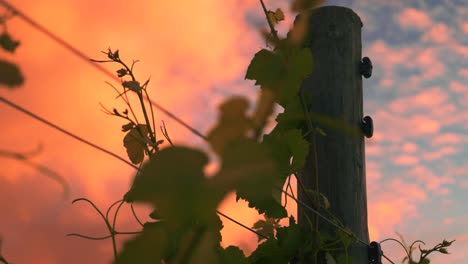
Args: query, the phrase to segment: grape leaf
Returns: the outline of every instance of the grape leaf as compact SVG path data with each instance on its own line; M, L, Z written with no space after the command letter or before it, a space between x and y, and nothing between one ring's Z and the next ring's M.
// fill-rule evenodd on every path
M262 264L272 263L283 264L290 263L291 259L297 258L301 259L310 252L310 248L306 248L310 243L310 239L308 238L306 233L303 232L299 225L296 224L292 215L289 219L289 226L275 228L276 230L276 236L267 240L258 246L257 250L253 252L249 258L249 263Z
M271 147L273 155L275 159L279 165L279 170L285 177L303 168L309 150L309 146L307 141L303 139L302 135L301 130L297 129L292 129L285 131L274 131L268 135L264 135L264 143L268 144ZM292 157L292 163L290 161Z
M14 64L3 60L0 60L0 85L5 85L10 88L12 88L16 86L22 85L24 80L23 76L20 70L17 65Z
M264 127L267 123L268 119L272 114L274 110L275 103L274 99L274 95L270 89L262 88L259 93L252 118L252 122L255 129L255 138L259 138L262 132Z
M302 80L308 76L312 73L313 60L311 50L307 48L298 48L291 45L288 49L284 49L285 54L284 56L288 58L288 73L291 73L298 77Z
M274 229L278 227L279 227L279 219L269 218L265 217L265 220L259 220L255 223L254 224L252 228L257 231L261 234L268 237L274 237ZM258 235L258 239L259 243L262 240L266 239L265 237Z
M137 81L123 81L122 84L122 86L131 90L137 93L141 93L141 91L142 87L141 87L139 82Z
M203 152L183 146L175 146L163 149L151 157L149 161L144 164L140 173L135 176L132 186L129 192L128 191L124 198L128 203L134 201L148 203L154 206L158 211L158 216L168 222L168 224L175 228L186 226L191 226L195 222L199 223L212 224L216 221L216 207L221 200L225 192L216 188L204 175L203 168L208 164L208 158Z
M249 105L248 100L242 97L233 97L224 102L219 108L220 112L217 125L210 130L207 136L209 142L212 148L218 155L222 155L226 145L236 139L243 138L246 136L248 129L252 127L252 121L245 115Z
M147 161L134 179L131 188L124 196L125 202L139 202L148 203L157 209L151 213L151 218L161 220L163 230L153 234L146 234L144 229L142 236L137 236L136 240L128 245L139 244L138 239L146 240L140 244L149 243L153 240L158 241L165 245L176 245L175 248L158 248L159 256L164 256L166 260L174 260L176 264L180 262L189 263L218 263L218 247L221 240L221 235L219 231L222 227L222 222L216 214L216 209L227 191L218 189L211 178L205 177L203 170L208 162L208 157L203 152L183 146L173 146L161 150ZM140 249L128 246L129 255L133 256L138 253ZM151 255L153 263L159 263L157 258ZM160 236L162 240L157 240L154 236Z
M146 125L142 124L138 124L138 128L132 128L126 135L123 140L124 146L130 159L134 164L138 164L142 162L144 158L144 153L146 145L146 142L140 133L141 132L144 137L148 137L149 133ZM137 131L139 127L140 131Z
M264 242L260 244L257 248L248 258L248 263L253 264L285 264L289 263L290 259L282 254L281 249L276 239L269 239Z
M286 216L286 210L273 198L272 191L276 188L275 184L277 179L281 178L268 146L260 144L250 139L240 139L232 142L227 146L222 158L222 164L221 169L216 178L221 182L218 186L234 186L237 191L237 199L241 198L247 201L250 207L256 208L259 213L264 213L270 217L282 218Z
M219 242L217 238L217 234L214 232L208 232L203 228L199 228L194 231L188 232L183 236L179 242L179 248L177 253L174 257L169 263L180 263L207 264L205 263L215 264L219 263Z
M134 238L125 242L122 249L119 253L115 262L117 264L133 264L131 263L149 264L156 263L165 257L165 254L168 249L163 245L167 245L170 238L161 221L156 223L146 223L143 228L142 233L139 234Z
M327 252L325 254L326 264L337 264L335 260L331 254Z
M290 129L296 129L300 128L304 125L305 119L305 115L303 111L302 106L298 98L294 99L296 100L291 100L286 106L284 112L279 114L276 118L277 125L275 127L273 131L277 131L282 130L286 131Z
M281 21L285 19L285 17L283 12L279 7L277 10L273 12L274 11L267 11L267 15L269 20L272 25L276 25L277 24Z
M270 50L262 49L254 55L254 57L250 63L247 70L246 74L245 79L256 80L255 85L259 85L267 87L272 86L279 80L284 73L285 70L281 61L281 57L276 53Z
M284 107L292 100L297 97L303 79L312 73L312 56L309 48L301 48L289 45L283 44L275 51L271 51L263 49L256 53L249 66L245 78L247 79L256 80L255 85L259 85L267 89L271 89L275 96L277 102Z
M225 264L248 264L247 259L244 254L242 250L235 246L230 246L226 248L220 248L219 251L220 259L220 263Z
M284 227L280 227L276 229L277 233L276 236L278 240L279 245L283 253L291 257L297 255L300 248L308 244L307 236L300 227L295 221L294 217L291 216L289 219L289 226Z
M20 42L13 39L8 32L3 32L0 36L0 47L4 49L6 51L13 53L16 49L19 46Z

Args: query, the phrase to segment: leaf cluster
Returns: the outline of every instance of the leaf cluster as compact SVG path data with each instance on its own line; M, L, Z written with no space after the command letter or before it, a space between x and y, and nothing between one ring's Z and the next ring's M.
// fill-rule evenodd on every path
M15 64L2 59L0 59L0 85L4 85L8 88L13 88L22 85L24 81L23 75L19 67ZM14 53L20 44L20 42L12 37L12 36L7 30L6 21L13 17L13 15L4 14L0 16L0 24L3 28L3 32L0 33L0 48L5 51L9 53Z

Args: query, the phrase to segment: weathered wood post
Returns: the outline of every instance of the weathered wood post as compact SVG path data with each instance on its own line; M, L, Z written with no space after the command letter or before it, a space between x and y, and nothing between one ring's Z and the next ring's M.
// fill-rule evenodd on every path
M368 229L365 167L364 138L362 134L354 134L338 129L334 129L314 117L321 116L339 120L359 133L363 112L363 99L362 78L360 73L361 51L361 31L362 23L358 15L348 8L333 6L328 6L314 9L308 19L308 27L307 32L311 39L304 44L311 49L313 58L313 74L303 82L301 89L302 93L308 93L310 108L313 123L323 129L327 136L315 135L317 168L314 167L314 155L310 153L304 169L299 175L299 179L307 189L315 189L314 172L318 172L318 190L327 197L331 205L330 210L343 224L351 229L362 241L369 243ZM366 246L358 242L350 248L350 254L356 263L368 263ZM309 227L306 215L315 220L315 215L298 205L298 222L305 227ZM333 234L336 228L319 218L319 230L329 232ZM298 198L303 201L308 201L307 194L298 186ZM313 141L313 137L308 140Z

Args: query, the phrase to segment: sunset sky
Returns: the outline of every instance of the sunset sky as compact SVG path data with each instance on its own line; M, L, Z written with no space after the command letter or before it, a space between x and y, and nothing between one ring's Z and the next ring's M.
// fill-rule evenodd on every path
M371 58L374 65L373 77L364 80L364 113L373 117L375 129L374 137L366 140L366 161L368 213L371 240L379 241L391 237L397 238L395 231L403 234L407 242L421 238L429 248L445 239L457 241L449 249L450 255L432 255L431 263L468 263L468 134L468 5L462 0L410 1L334 0L325 4L350 7L363 21L362 35L363 55ZM83 52L89 58L106 59L101 52L109 47L120 50L121 58L127 61L140 60L135 66L136 77L143 81L150 77L149 91L151 98L205 134L216 121L217 106L230 95L243 95L254 103L258 89L253 82L244 80L245 72L254 54L266 46L257 29L266 25L260 4L257 0L139 1L107 1L11 0L11 4ZM41 144L42 150L31 160L49 167L64 177L70 185L70 197L64 200L60 185L21 162L10 158L0 157L0 234L3 244L0 252L10 261L17 264L28 263L46 264L65 263L109 263L112 258L111 241L92 241L64 235L70 233L100 236L108 235L105 225L89 205L82 203L71 204L71 200L82 197L92 200L103 211L127 191L135 173L127 164L83 144L5 105L0 103L0 149L22 153L33 152ZM102 113L100 105L123 108L114 91L104 81L115 82L16 16L7 23L8 31L22 43L13 55L0 50L0 58L18 64L25 77L24 85L12 90L0 85L0 95L64 128L125 158L121 128L125 121ZM248 254L256 247L256 235L224 220L223 245L236 244ZM156 121L164 120L173 142L208 150L205 142L157 110ZM219 210L250 226L260 217L243 203L236 203L231 194ZM295 16L289 12L289 1L266 0L268 9L282 8L287 15L277 29L285 35ZM118 227L122 231L137 231L138 226L132 218L130 208L124 205ZM404 257L403 250L390 241L383 244L384 253L397 263ZM148 209L140 206L137 210L142 219L147 219ZM104 64L110 71L118 70L117 65Z

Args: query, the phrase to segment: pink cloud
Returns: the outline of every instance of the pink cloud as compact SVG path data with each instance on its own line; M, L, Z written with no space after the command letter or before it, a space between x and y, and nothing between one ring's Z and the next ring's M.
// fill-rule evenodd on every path
M377 240L381 239L382 234L388 234L392 233L396 226L419 215L417 203L423 202L427 200L427 195L425 191L420 188L417 184L405 182L400 179L396 178L385 184L385 188L374 188L375 191L369 192L369 197L373 202L368 204L369 229L372 231L370 235L372 240Z
M462 30L464 33L468 33L468 22L464 22L462 25Z
M383 69L383 75L379 85L384 88L394 85L393 69L396 67L406 67L410 69L415 69L421 71L421 74L411 76L401 88L407 90L418 88L421 82L424 81L431 80L442 75L446 72L446 68L439 58L440 49L432 47L426 48L408 48L400 47L394 48L388 45L382 40L377 40L369 47L368 51L377 65Z
M443 222L444 224L449 225L453 224L456 220L456 219L449 217L445 218L444 217Z
M468 165L464 165L460 167L455 167L450 170L450 174L456 176L468 176Z
M433 135L440 131L441 126L440 122L425 114L408 114L404 116L385 111L378 111L374 116L374 123L376 131L381 131L382 135L377 139L386 141L399 142L408 138L426 136Z
M451 90L455 92L463 95L464 94L468 93L468 85L463 85L465 84L455 81L450 81L449 86ZM459 71L460 75L466 74L461 72L464 69L462 69ZM468 77L468 69L466 69L466 73Z
M434 137L431 141L432 145L435 146L451 144L461 144L467 141L468 137L465 135L458 134L454 133L443 133L445 134L440 134Z
M407 153L412 153L416 152L419 148L417 144L410 142L405 142L402 147L402 150Z
M390 79L382 79L381 81L380 79L379 86L386 87L392 87L390 86L394 85L394 80Z
M468 68L462 68L458 70L458 75L462 76L463 77L468 77Z
M443 195L447 194L447 188L443 184L449 184L454 182L453 178L449 176L439 176L434 174L433 171L422 165L417 165L407 171L406 174L410 177L425 185L426 189L434 192L437 194Z
M394 164L402 166L408 166L417 164L419 160L418 158L410 155L399 155L393 159Z
M413 8L407 8L402 10L402 12L395 17L396 20L402 28L416 29L420 30L424 30L431 26L432 22L429 16L424 12L420 10Z
M375 185L374 183L378 181L376 180L382 179L383 175L380 168L379 164L375 162L371 161L366 161L366 175L368 182L369 185Z
M444 147L435 151L423 153L423 159L430 161L442 158L442 157L458 153L459 151L457 148L453 147L449 146L451 147Z
M369 48L369 53L373 55L372 59L376 61L376 65L379 65L379 67L382 67L387 70L392 68L400 64L405 64L410 56L414 52L409 48L403 48L395 49L389 46L382 40L378 40L373 42Z
M440 44L448 43L452 41L453 41L451 34L451 32L448 27L445 24L439 23L436 24L431 26L430 30L426 32L422 38L423 40L428 41L429 41Z
M373 157L375 156L379 156L383 154L384 153L382 147L380 145L376 144L366 144L366 150L365 148L366 155L368 155Z
M463 109L461 109L451 115L446 116L443 120L440 120L441 124L446 125L456 125L465 124L465 127L468 123L468 108L467 110Z
M438 107L443 104L447 101L448 95L438 87L431 87L433 88L426 89L412 96L405 97L394 100L389 105L390 110L396 113L402 114L419 110L426 112Z
M456 43L452 43L452 45L450 45L450 48L465 58L467 58L468 56L468 46L463 45Z
M438 57L439 53L438 49L429 47L431 48L426 48L422 49L415 54L416 55L414 59L409 61L408 65L419 69L423 72L421 77L411 77L414 78L424 80L428 80L433 79L442 75L446 71L445 66Z
M432 134L437 133L440 129L440 123L426 116L422 115L415 115L409 118L409 123L414 125L413 129L414 129L413 135L421 135Z

